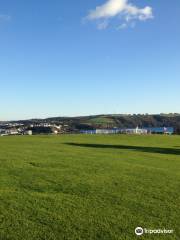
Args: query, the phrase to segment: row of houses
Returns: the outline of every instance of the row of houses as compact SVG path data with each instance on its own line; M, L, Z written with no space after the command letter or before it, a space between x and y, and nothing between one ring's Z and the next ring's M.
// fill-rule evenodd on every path
M0 126L0 136L18 135L28 135L45 134L60 134L69 132L70 130L68 125L63 125L47 124L42 123L38 124L32 124L25 126L26 125L20 126L19 125L15 126L8 125L6 126Z
M27 130L13 129L0 129L0 136L4 136L15 135L32 135L32 131L31 130Z
M170 135L174 133L174 129L172 127L150 128L142 128L136 127L138 128L129 128L117 129L119 128L111 129L104 129L86 130L81 130L80 133L85 134L135 134L139 135L144 134L166 134Z
M132 128L126 128L120 129L122 128L104 129L84 130L76 130L72 129L67 125L68 126L46 125L29 125L31 126L23 127L17 127L0 128L0 136L15 135L23 135L44 134L55 134L72 133L93 134L135 134L139 135L144 134L167 134L169 135L174 133L174 128L170 127L152 128L138 128L140 127Z
M46 123L42 122L43 123L39 122L41 123L34 123L29 125L30 128L40 127L49 128L47 127L54 128L60 129L59 130L63 128L63 126L64 125L59 124L60 125L48 123L44 122ZM65 125L64 126L68 126L69 125Z

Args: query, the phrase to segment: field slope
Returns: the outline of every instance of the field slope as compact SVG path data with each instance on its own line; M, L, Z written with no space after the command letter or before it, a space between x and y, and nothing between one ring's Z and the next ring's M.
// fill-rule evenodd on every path
M59 136L5 137L0 138L0 240L46 240L77 239L128 240L138 239L134 233L135 227L140 226L153 229L161 228L174 229L174 235L145 235L139 239L180 239L180 136L133 136L117 135L111 136L63 135Z

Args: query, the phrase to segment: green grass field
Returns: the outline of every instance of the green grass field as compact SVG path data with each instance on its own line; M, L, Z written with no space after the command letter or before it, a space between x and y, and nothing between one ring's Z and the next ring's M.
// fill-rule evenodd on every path
M104 136L72 135L56 136L0 137L0 240L52 240L71 239L76 240L81 239L85 240L92 239L113 240L118 239L122 240L145 239L165 239L180 240L180 136L137 136L115 135ZM161 228L174 229L174 233L170 235L153 235L147 234L140 237L135 236L134 229L138 226L153 229Z

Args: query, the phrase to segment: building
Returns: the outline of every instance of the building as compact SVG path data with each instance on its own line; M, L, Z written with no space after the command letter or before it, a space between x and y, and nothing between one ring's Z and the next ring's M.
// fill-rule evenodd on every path
M32 130L25 130L23 134L26 135L32 135L32 133L33 135Z
M170 135L174 134L174 128L172 127L154 127L150 128L146 128L148 132L148 133L153 134L165 134Z
M123 129L122 128L121 133L128 134L135 134L139 135L144 134L148 134L148 130L143 128L136 127L136 128Z
M119 129L96 129L95 132L96 130L96 134L115 134L119 133Z
M80 130L80 133L85 134L96 134L96 130Z
M84 130L80 131L80 133L87 134L120 134L118 133L125 134L147 134L148 132L148 130L146 129L141 129L137 127L137 128L121 129L116 128L112 129L102 129L88 130Z

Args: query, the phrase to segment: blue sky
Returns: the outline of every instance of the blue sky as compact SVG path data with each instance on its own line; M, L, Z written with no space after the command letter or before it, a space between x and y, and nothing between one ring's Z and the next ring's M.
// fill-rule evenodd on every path
M71 116L110 113L145 113L180 112L180 19L180 0L167 1L161 0L108 0L78 0L74 1L62 0L33 0L29 1L19 0L0 0L0 7L0 120L23 119L38 117L61 116ZM117 6L118 1L123 2L124 6ZM112 8L113 3L117 9Z

